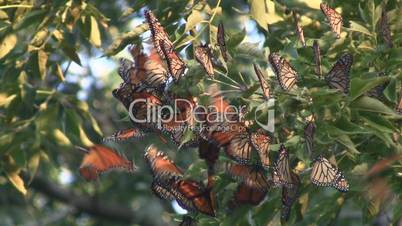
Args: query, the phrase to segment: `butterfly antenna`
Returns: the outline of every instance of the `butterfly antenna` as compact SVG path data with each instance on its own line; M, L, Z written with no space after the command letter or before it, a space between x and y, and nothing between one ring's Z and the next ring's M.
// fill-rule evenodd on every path
M75 148L78 150L83 152L87 154L89 153L89 150L80 146L75 145Z

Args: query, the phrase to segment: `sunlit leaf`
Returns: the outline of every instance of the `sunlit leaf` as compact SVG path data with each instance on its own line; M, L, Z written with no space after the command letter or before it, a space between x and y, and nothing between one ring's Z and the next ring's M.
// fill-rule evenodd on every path
M20 176L19 176L17 172L9 172L8 171L7 176L10 181L18 191L19 191L24 195L26 195L27 191L25 187L24 182Z
M0 43L0 59L7 55L15 46L17 42L17 36L14 34L9 34L3 38Z
M42 50L39 50L37 54L38 54L38 64L39 74L42 80L45 78L47 69L47 64L48 56L46 52Z
M56 74L58 78L62 81L64 81L65 77L64 79L64 75L61 67L60 64L56 64Z
M275 4L273 1L265 0L249 0L250 10L250 14L252 18L256 20L259 26L261 26L264 30L268 31L268 25L283 20L281 17L276 14L275 9Z
M95 17L91 16L90 19L90 29L91 27L90 33L90 37L89 39L92 44L96 47L100 47L101 45L101 36L97 20L96 21Z
M188 16L185 28L185 32L186 32L194 28L199 22L203 20L203 18L201 12L197 10L193 10L191 14Z

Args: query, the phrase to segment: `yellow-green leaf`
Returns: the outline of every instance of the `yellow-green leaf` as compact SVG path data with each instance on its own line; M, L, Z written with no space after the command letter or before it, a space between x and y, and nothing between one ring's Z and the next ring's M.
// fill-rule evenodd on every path
M88 137L84 130L81 126L80 124L79 128L80 132L80 138L82 143L86 146L90 146L94 145L90 139Z
M193 10L191 14L188 16L186 25L185 30L186 32L192 29L200 22L204 19L203 18L201 12L197 10Z
M92 15L90 18L91 24L90 41L95 47L100 47L101 45L101 37L99 28L98 24L96 20Z
M15 46L17 41L17 36L14 34L9 34L1 41L0 46L0 59L7 55Z
M257 23L264 29L268 31L268 24L276 23L277 22L283 20L282 18L275 13L275 4L273 1L267 0L249 0L250 10L250 14Z
M354 21L350 21L350 26L349 30L352 31L360 32L361 33L371 36L373 36L369 30L365 27L362 25L361 25Z
M26 195L27 191L25 187L24 182L18 174L18 171L14 171L12 172L8 172L6 173L8 178L10 181L18 191L19 191L24 195Z
M64 75L61 67L57 62L56 67L56 74L61 81L64 81L65 77L64 79Z
M136 38L143 33L148 30L148 26L147 23L142 23L144 24L139 25L133 29L132 30L132 31L126 33L114 40L113 42L107 50L106 50L104 55L107 56L115 55L116 54L123 49L129 44Z
M31 182L36 174L37 170L38 170L41 156L40 152L32 156L27 165L29 170L30 176L30 178L28 184Z
M53 134L55 138L57 143L61 145L68 146L72 145L71 144L71 143L68 137L59 129L55 129Z
M45 78L46 74L47 66L46 68L48 57L48 56L46 52L42 50L39 50L38 53L38 67L40 76L42 80Z
M2 107L6 107L6 109L11 102L17 95L15 94L11 94L13 95L8 96L4 93L1 93L0 96L0 106Z

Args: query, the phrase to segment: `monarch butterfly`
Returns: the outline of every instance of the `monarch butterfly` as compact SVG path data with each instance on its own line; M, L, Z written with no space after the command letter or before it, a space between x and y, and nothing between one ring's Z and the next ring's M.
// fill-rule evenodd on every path
M305 41L304 34L303 30L299 21L299 15L295 12L293 12L293 16L295 21L296 29L297 34L301 43L304 46L302 47L306 47L306 43Z
M326 17L328 21L332 31L335 33L337 38L339 39L340 37L341 29L343 25L343 20L341 14L338 13L338 12L331 8L326 4L325 3L321 3L320 6L321 10Z
M136 87L140 86L144 86L153 88L160 89L164 88L168 78L168 74L159 56L154 49L151 49L151 52L149 56L142 52L142 49L138 47L131 47L130 52L134 60L134 67L127 71L128 70L119 70L119 72L122 71L123 75L120 74L124 81L131 84Z
M311 157L313 150L313 145L315 129L316 127L313 121L309 121L311 122L308 122L304 129L304 136L306 143L306 147L309 154Z
M225 35L224 26L222 22L220 22L218 26L217 37L217 42L221 52L223 58L226 63L228 60L228 56L226 46L225 39Z
M268 183L266 175L265 177L265 172L263 168L258 165L254 165L250 166L248 165L234 164L228 164L227 167L227 172L233 177L239 179L246 185L252 188L263 191L268 189L270 185Z
M396 109L399 114L402 114L402 89L401 87L400 95L399 104L398 104Z
M312 183L318 186L329 186L333 187L342 192L347 192L349 188L349 185L343 174L339 169L334 166L325 158L321 155L313 161L313 165L312 169L311 178Z
M297 80L298 75L297 73L288 62L277 53L271 53L269 56L269 61L276 75L280 85L283 89L287 91L291 89L295 84Z
M165 57L164 57L167 63L169 71L171 75L175 80L177 82L185 71L186 67L185 63L182 60L176 53L174 50L167 45L166 44L165 40L161 40L160 43L161 48L163 53Z
M155 119L159 119L161 117L156 110L156 108L162 105L161 99L157 96L147 92L141 92L137 93L133 93L132 96L133 101L128 107L130 118L133 124L142 129L146 131L149 130L154 130L156 126ZM153 119L150 122L149 119Z
M326 77L326 80L328 84L331 88L333 88L337 89L346 94L349 92L349 88L350 78L349 74L353 61L353 57L350 53L345 53L340 57L332 68L329 72Z
M262 89L264 98L267 100L270 98L270 90L268 85L264 78L264 77L261 70L260 69L256 64L253 64L254 70L258 78L261 88Z
M212 141L220 147L228 145L231 141L236 136L240 133L244 133L246 130L244 123L238 122L239 117L238 113L222 96L218 95L213 97L213 100L208 112L206 115L205 120L206 122L200 134L204 139Z
M169 51L174 48L173 47L173 43L171 42L167 33L153 13L149 10L145 10L144 13L146 20L151 31L151 35L154 47L155 47L160 57L163 59L165 58L165 54L163 52L161 42L162 40L164 43L163 47L164 47Z
M219 156L219 154L220 148L216 145L206 140L200 140L198 151L200 159L204 159L206 162L209 170L213 171L214 166Z
M162 183L154 181L152 182L151 187L152 192L159 198L161 199L170 200L168 201L176 200L179 205L183 208L190 211L196 211L196 207L195 207L190 199L188 199L181 193L176 189L177 183L178 181L171 180Z
M204 44L206 45L202 45L195 47L194 55L196 60L201 64L206 72L210 78L213 78L214 74L214 68L212 62L212 58L210 50L208 46L208 45Z
M379 26L380 32L385 42L388 46L390 48L394 47L393 46L393 44L391 36L391 32L388 24L388 20L387 13L384 8L383 8L380 20L379 21Z
M176 118L181 121L185 123L186 125L193 126L196 120L195 119L194 110L197 106L196 99L192 97L188 97L186 98L174 98L173 101L177 112L175 112L176 114Z
M194 218L187 216L183 216L182 220L179 225L180 226L196 226L196 222Z
M113 90L112 93L114 97L118 100L124 105L126 109L130 109L129 108L130 103L133 101L132 95L133 91L130 84L124 82L120 84L119 88Z
M292 172L291 173L292 179L294 186L289 187L287 186L283 186L282 189L282 201L281 218L285 220L286 221L288 221L293 203L296 201L299 196L300 182L298 175Z
M251 145L249 134L246 132L240 132L233 136L229 143L225 148L225 152L229 157L242 164L246 164L247 163L251 160L252 148L252 143Z
M284 185L285 186L291 187L294 183L292 179L289 163L289 156L287 151L284 145L282 143L279 150L279 155L277 160L273 166L272 175L273 184L276 186Z
M366 92L366 95L371 97L378 98L383 94L383 92L389 83L390 82L386 82L384 83L379 85ZM377 76L385 76L385 73L381 72L377 74L379 75Z
M255 206L259 204L265 197L267 193L267 189L263 190L260 190L250 187L243 183L242 183L238 185L237 190L234 194L234 200L231 204L236 207L240 204L250 204Z
M313 45L314 55L315 65L316 65L315 69L315 73L320 76L322 75L321 61L321 57L320 48L317 40L314 40Z
M100 174L106 171L110 170L114 168L118 168L126 170L130 172L134 171L135 167L132 161L130 161L125 158L112 149L101 145L94 145L87 149L79 148L86 153L83 159L79 170L82 177L89 181L96 180Z
M129 77L131 77L130 73L133 73L132 69L135 67L134 62L130 60L124 58L120 58L119 62L120 64L119 69L118 67L118 72L119 76L124 80L122 81L127 81ZM132 76L135 77L135 75Z
M181 145L183 141L183 137L188 127L187 126L184 122L178 122L174 119L173 119L166 122L162 122L162 126L161 130L169 135L173 142L177 145Z
M145 136L145 133L143 132L138 128L129 128L131 129L120 130L116 132L112 135L103 139L104 142L113 141L121 141L130 139L135 138L141 138Z
M151 185L151 189L152 191L158 198L167 200L171 201L182 195L173 189L169 189L169 185L170 187L172 183L170 183L170 184L166 182L164 183L158 183L158 182L154 180Z
M183 176L183 171L179 168L170 160L166 154L158 150L155 146L151 145L147 150L144 156L152 172L154 178L157 182L162 183L168 182L172 180L175 181Z
M264 134L260 128L259 130L258 130L250 135L250 139L252 144L257 151L259 155L260 159L261 162L263 167L268 167L270 166L269 155L269 147L271 142L271 138L267 135L265 133Z
M205 188L202 184L191 180L178 180L174 187L183 197L183 199L178 201L179 204L184 204L183 208L190 207L192 206L187 204L187 203L191 202L195 209L200 212L213 217L215 216L215 205L212 198L213 194L210 190ZM188 209L191 211L191 208Z

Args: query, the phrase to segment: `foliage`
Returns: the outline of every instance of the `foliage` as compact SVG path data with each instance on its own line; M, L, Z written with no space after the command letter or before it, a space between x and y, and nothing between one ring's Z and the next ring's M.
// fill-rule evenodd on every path
M144 147L155 142L184 168L188 168L189 177L199 178L206 170L205 164L197 158L196 150L178 150L174 144L161 144L157 136L122 144L107 143L135 160L140 169L132 175L112 173L103 176L99 182L91 184L83 181L77 171L82 154L74 150L76 145L83 146L100 143L103 135L130 126L122 107L111 95L111 89L116 86L118 79L116 71L102 78L102 88L93 83L87 90L87 98L76 97L83 88L71 77L78 76L68 70L79 65L88 69L88 59L123 55L128 44L141 42L147 27L144 23L130 29L130 20L142 16L141 9L151 8L163 25L188 64L189 70L184 78L172 91L179 93L188 93L201 98L211 82L193 58L193 45L208 41L214 48L214 55L218 56L216 35L218 22L225 23L228 51L233 59L217 68L216 80L222 83L222 89L232 90L233 86L242 88L230 92L226 95L232 103L248 105L251 113L261 101L257 81L251 63L257 63L265 71L276 99L275 113L276 117L275 144L271 146L271 156L275 157L280 142L284 142L290 151L292 167L301 172L309 168L311 162L304 147L303 131L306 117L312 113L316 115L317 132L314 151L334 158L352 186L347 195L313 186L309 180L309 173L302 173L302 188L300 197L293 210L289 224L308 225L348 224L362 225L388 215L394 224L402 217L402 211L400 207L402 190L402 160L394 161L391 166L376 176L368 177L367 173L378 161L402 154L401 139L401 117L394 110L398 101L402 78L401 69L402 50L401 45L402 21L397 19L401 12L401 4L399 0L329 1L330 5L342 13L345 22L340 40L335 38L319 9L319 1L270 1L266 0L230 1L157 0L153 1L118 2L58 0L53 2L41 1L19 1L0 5L0 149L2 174L0 178L1 204L12 203L11 207L2 205L0 215L5 225L24 224L34 220L40 225L50 224L67 225L76 224L85 225L118 224L87 215L56 202L31 183L35 177L47 178L57 184L57 179L66 172L72 173L72 180L63 186L78 193L116 202L133 210L137 217L131 223L146 225L174 224L174 219L181 219L166 202L161 202L151 194L149 188L151 176L142 159ZM264 203L254 208L247 207L231 210L224 208L236 183L220 173L215 191L222 197L218 201L220 208L217 218L195 215L200 225L278 225L280 218L280 191L270 191ZM313 51L310 47L303 48L296 36L291 10L299 12L308 47L317 39L323 56L323 73L328 72L342 52L350 52L355 57L352 68L350 94L346 96L328 89L322 78L314 74ZM290 93L282 92L267 61L268 53L278 51L289 60L299 74L298 89ZM379 32L378 24L383 8L387 11L394 44L394 48L388 48ZM256 24L258 34L263 34L265 43L249 43L249 27L244 28L245 23ZM386 88L378 99L364 94L380 85ZM77 77L81 80L90 77L97 80L90 71ZM384 182L383 190L378 190L379 182ZM64 212L61 218L56 215Z

